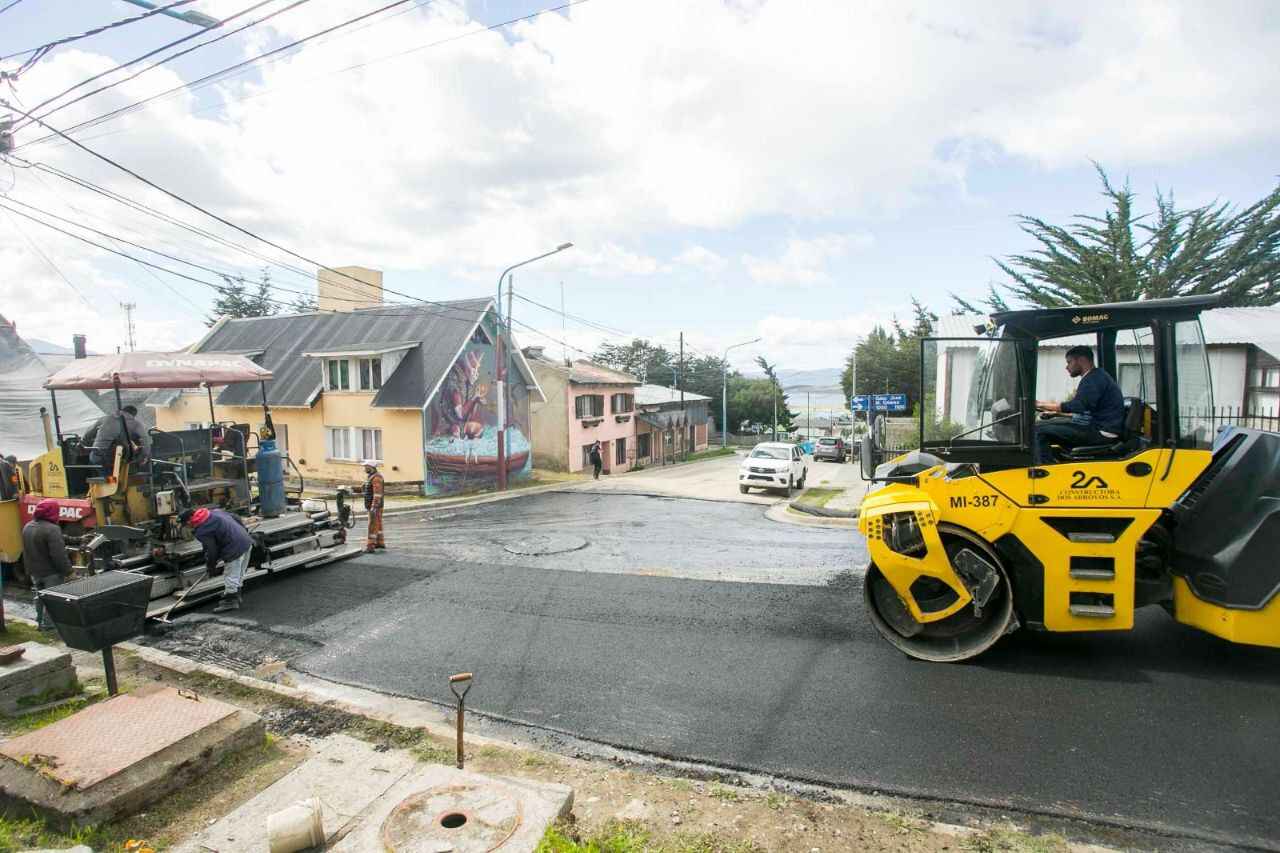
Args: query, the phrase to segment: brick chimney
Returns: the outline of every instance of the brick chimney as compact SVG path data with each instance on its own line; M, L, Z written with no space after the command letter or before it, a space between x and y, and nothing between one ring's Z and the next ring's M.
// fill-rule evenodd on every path
M323 311L341 311L348 312L363 308L377 307L383 305L382 285L383 273L378 270L356 266L346 266L331 270L321 269L318 275L318 308Z

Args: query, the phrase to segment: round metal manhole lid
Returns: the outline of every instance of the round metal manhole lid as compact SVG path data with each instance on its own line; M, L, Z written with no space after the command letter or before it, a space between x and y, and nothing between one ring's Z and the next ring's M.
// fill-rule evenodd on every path
M577 536L553 534L538 534L502 544L505 551L516 555L527 556L543 556L566 553L583 549L588 545L587 540Z
M381 837L386 853L438 853L445 850L457 853L488 853L501 847L514 835L522 821L522 805L520 801L494 786L461 784L430 789L410 796L399 804L383 822Z

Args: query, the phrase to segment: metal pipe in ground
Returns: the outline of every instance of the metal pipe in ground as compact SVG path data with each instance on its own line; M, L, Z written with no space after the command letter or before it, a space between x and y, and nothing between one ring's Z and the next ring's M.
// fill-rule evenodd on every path
M460 770L464 768L464 734L465 698L472 685L473 674L469 672L452 675L449 680L450 690L457 699L458 703L456 719L456 767Z

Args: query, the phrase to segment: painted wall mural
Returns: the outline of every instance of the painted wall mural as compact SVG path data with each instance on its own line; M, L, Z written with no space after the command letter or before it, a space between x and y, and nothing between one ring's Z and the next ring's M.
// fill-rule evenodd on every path
M497 389L493 322L486 319L451 368L429 410L429 435L424 448L427 472L425 491L428 495L447 494L494 486L497 479ZM529 397L524 378L511 359L508 364L507 429L506 449L508 477L512 479L528 476L532 468L532 456L529 438Z

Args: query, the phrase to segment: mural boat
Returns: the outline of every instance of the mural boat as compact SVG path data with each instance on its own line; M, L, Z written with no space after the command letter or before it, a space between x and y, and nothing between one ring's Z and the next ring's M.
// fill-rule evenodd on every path
M437 436L426 444L425 453L429 471L435 474L475 477L496 477L498 472L496 444L496 427L487 427L482 436L472 439ZM527 439L517 428L511 428L508 433L510 440L506 462L508 474L517 474L524 469L530 458L531 448Z

